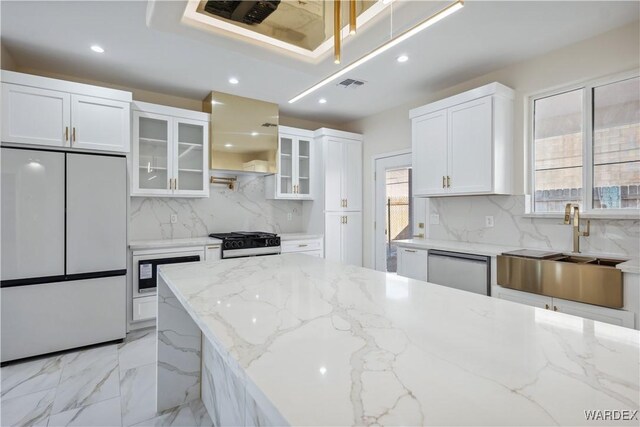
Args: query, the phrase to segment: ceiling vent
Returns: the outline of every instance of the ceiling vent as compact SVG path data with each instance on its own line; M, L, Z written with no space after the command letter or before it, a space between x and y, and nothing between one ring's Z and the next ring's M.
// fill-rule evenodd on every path
M363 81L352 79L346 79L335 85L341 88L345 88L356 89L363 86L366 83Z

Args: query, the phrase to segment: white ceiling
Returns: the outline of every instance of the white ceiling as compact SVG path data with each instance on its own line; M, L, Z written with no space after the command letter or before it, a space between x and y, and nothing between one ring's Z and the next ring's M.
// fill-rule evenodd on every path
M197 99L202 99L212 90L278 103L283 114L333 123L339 123L367 116L415 99L419 94L453 85L502 67L579 41L638 20L640 2L552 1L467 1L463 9L397 47L379 56L346 76L366 81L366 86L355 90L338 88L332 84L292 105L286 103L289 99L338 69L329 53L317 63L304 62L268 48L253 45L241 40L213 34L180 24L186 1L160 1L149 3L142 1L45 1L41 2L0 1L2 43L21 67L39 69L148 90ZM389 39L389 14L385 13L362 28L355 37L343 45L343 66ZM394 32L399 32L413 25L448 3L428 1L400 1L393 9ZM93 53L88 47L97 43L107 50L104 54ZM409 54L410 60L402 65L394 59L402 53ZM228 83L229 76L238 77L240 84L233 86ZM329 100L326 104L317 104L320 96Z

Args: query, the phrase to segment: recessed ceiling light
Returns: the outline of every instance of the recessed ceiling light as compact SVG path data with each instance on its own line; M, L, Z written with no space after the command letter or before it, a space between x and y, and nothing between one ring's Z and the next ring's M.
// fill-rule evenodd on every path
M260 133L253 131L255 132L251 132L251 136L258 136L259 134Z
M321 104L323 104L327 103L327 100L324 98L320 98L318 102Z
M91 48L92 51L98 53L104 53L104 49L101 46L97 45L92 45Z
M409 57L406 55L402 55L396 58L399 63L403 63L407 61L408 61Z
M239 83L239 80L237 78L233 77L232 76L229 80L230 85L231 84L235 84L234 85Z
M233 147L233 144L229 143L227 143L223 145L225 146L223 147L229 148Z

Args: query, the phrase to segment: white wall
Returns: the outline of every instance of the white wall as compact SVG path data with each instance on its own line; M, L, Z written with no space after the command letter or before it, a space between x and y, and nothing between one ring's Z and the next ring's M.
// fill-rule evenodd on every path
M347 123L343 127L347 130L364 134L363 164L364 182L364 243L363 241L365 266L372 266L372 261L370 256L373 243L373 172L371 166L371 160L373 155L407 148L411 146L410 124L408 113L410 109L495 81L505 84L516 91L515 108L514 177L516 192L523 195L526 191L525 148L525 105L528 95L551 88L606 75L640 68L640 24L636 22L629 25L526 61L515 64L434 93L426 93L412 102L355 122ZM458 221L466 221L463 215ZM637 239L637 235L628 237ZM446 201L442 208L446 209Z

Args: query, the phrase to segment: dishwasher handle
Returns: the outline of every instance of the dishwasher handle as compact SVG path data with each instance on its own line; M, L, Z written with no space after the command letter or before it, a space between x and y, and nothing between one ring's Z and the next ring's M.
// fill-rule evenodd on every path
M452 258L456 258L469 261L473 261L477 262L486 263L488 262L490 257L481 255L463 253L447 251L437 250L428 250L428 256L432 256Z

